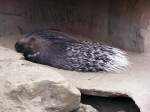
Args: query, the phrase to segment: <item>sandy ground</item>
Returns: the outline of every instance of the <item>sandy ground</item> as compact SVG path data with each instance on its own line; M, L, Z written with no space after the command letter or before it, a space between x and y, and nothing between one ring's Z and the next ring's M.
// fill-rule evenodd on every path
M149 88L150 83L149 79L150 79L149 73L150 67L150 52L146 52L146 53L139 54L135 53L129 53L129 57L131 62L131 67L126 72L114 74L100 73L84 73L68 72L61 70L58 71L59 73L64 75L67 79L79 88L87 93L88 92L93 89L95 92L91 94L93 94L98 95L100 90L112 91L116 92L116 90L121 91L126 94L128 91L130 95L130 91L131 92L131 96L134 97L134 95L136 96L135 99L136 99L138 95L140 97L148 91L150 91L150 86ZM3 46L9 48L14 49L14 45L15 43L21 36L17 35L19 36L10 36L9 38L5 37L4 38L0 37L0 46ZM134 109L136 108L132 101L128 101L131 103L122 103L122 105L129 105L125 107L123 106L124 109L122 109L127 111L119 111L122 112L137 112L140 110ZM107 98L106 101L101 104L104 105L110 105L110 108L117 106L118 104L113 102L113 101L117 102L116 101L114 98L112 101L108 101L109 102L111 103L106 103L107 101ZM101 112L118 112L115 109L111 111L106 107L102 107L104 111ZM146 101L146 105L142 102L138 101L138 104L142 106L148 105ZM148 109L146 109L142 109L143 111L140 112L149 112L144 110ZM145 99L145 97L143 98L142 96L141 100ZM135 93L133 96L132 92ZM127 108L129 107L134 107L132 108ZM0 55L4 55L2 54L0 54Z

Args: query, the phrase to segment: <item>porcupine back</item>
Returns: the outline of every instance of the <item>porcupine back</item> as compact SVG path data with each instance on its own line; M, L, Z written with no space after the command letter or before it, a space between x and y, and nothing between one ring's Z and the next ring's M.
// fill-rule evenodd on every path
M72 70L87 72L90 71L90 72L105 71L120 71L125 70L128 64L128 61L126 56L126 52L123 51L117 48L112 47L102 44L101 44L97 42L92 42L84 41L80 43L72 43L71 45L67 46L66 58L69 66L73 68Z

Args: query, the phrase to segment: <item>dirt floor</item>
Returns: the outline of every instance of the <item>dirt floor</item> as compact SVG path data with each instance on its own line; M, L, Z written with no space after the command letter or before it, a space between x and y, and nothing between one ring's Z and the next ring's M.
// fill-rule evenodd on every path
M134 104L133 100L132 100L128 98L112 98L96 97L86 96L82 96L82 102L93 105L95 107L101 111L99 112L140 112L136 105ZM14 45L17 39L18 40L21 36L19 35L17 36L10 36L9 38L5 37L0 37L0 46L3 46L7 48L14 49ZM140 57L141 57L141 55L147 56L143 58L148 58L150 54L150 53L146 53L148 54L142 54L138 56L135 54L130 57L134 60L132 61L139 61L137 62L141 63L139 62L143 60L138 59L140 60L137 59ZM141 66L135 66L137 70L141 70L142 69ZM73 79L76 80L77 80L78 74L76 77L74 72L73 74L76 78ZM143 78L144 76L146 77L148 76L143 74L143 76L137 76ZM147 64L144 65L147 65L146 68L148 68L148 66ZM81 78L81 80L84 76L82 76L82 78L81 77L78 78ZM138 58L133 58L136 56ZM135 73L135 69L133 72ZM94 77L95 79L95 76L91 76ZM68 74L65 75L68 76ZM1 53L0 55L2 55Z

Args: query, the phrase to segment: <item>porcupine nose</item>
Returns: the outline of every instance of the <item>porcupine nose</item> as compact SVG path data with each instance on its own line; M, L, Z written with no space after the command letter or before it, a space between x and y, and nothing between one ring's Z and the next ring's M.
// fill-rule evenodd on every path
M16 41L15 48L17 52L22 52L23 50L23 45L21 43L17 42Z

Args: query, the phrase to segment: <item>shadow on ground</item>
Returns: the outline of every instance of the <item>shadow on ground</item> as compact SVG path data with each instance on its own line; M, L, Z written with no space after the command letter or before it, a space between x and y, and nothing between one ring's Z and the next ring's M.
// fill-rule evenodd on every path
M98 112L140 112L139 108L136 105L133 100L129 98L121 97L111 98L109 97L105 98L107 97L102 97L92 96L82 95L81 103L82 101L82 103L91 105L97 109L100 111Z

